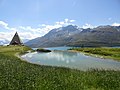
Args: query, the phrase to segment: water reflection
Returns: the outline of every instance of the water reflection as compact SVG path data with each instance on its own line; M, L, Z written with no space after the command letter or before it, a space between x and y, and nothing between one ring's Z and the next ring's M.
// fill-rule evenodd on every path
M25 55L24 55L21 57L32 63L40 64L45 65L60 66L64 67L68 67L82 70L87 70L91 68L98 69L104 69L108 70L106 69L116 70L120 70L120 62L115 61L111 60L106 59L108 60L106 60L102 59L89 56L87 56L83 54L74 52L62 51L53 51L49 53L39 53L35 52L33 53L29 53Z
M51 64L52 61L55 61L53 62L54 64L57 60L57 64L58 62L61 63L66 63L67 64L71 62L75 62L76 61L72 59L77 56L78 53L68 52L64 51L66 52L60 51L52 51L54 52L46 53L39 53L34 56L34 58L37 57L39 58L37 59L41 58L46 61L46 60L49 60ZM34 55L33 53L32 55ZM28 54L28 56L29 56L29 55ZM47 61L47 62L48 62L49 61Z

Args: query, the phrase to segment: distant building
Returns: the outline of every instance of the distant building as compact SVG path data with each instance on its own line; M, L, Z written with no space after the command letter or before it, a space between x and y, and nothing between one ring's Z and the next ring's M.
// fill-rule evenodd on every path
M17 32L16 32L10 43L10 45L23 45L23 44Z

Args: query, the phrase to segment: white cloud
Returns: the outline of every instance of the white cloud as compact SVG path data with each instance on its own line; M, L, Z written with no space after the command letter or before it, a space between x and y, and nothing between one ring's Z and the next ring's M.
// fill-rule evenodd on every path
M0 27L7 29L8 29L8 24L2 21L0 21Z
M7 30L9 31L7 32L2 32L4 31L1 32L0 30L0 38L9 40L10 41L15 33L17 31L19 34L22 40L23 39L33 39L37 37L40 37L44 35L50 31L51 30L55 28L57 28L71 24L76 21L74 20L65 19L64 21L55 22L55 24L54 25L50 25L42 24L38 26L40 27L34 28L30 26L23 26L13 27L9 27L9 24L6 23L2 21L0 21L0 28Z
M17 31L17 29L12 27L12 28L8 26L8 24L2 21L0 21L0 28L2 28L8 30Z
M74 20L65 19L64 21L56 22L57 26L58 25L64 26L72 24L72 23L76 21Z
M10 32L0 32L0 39L2 39L10 41L11 40L14 33Z
M97 27L90 24L86 23L86 24L81 27L85 29L89 28L93 28Z
M112 26L120 26L120 23L113 23Z
M76 21L74 20L70 20L71 23Z
M69 23L69 19L65 19L66 24L68 21Z

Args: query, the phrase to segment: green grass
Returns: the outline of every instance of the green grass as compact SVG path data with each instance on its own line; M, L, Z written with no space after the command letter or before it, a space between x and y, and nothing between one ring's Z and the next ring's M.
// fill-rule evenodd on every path
M120 61L120 48L111 48L107 47L109 48L105 47L107 48L104 47L102 48L73 48L69 50L75 50L81 52L83 52L94 55L103 56L104 58L108 58L113 59L119 61Z
M65 68L56 67L46 66L41 65L31 64L27 62L22 60L14 55L17 53L18 54L23 53L30 49L24 46L7 46L5 47L0 47L0 90L120 90L120 71L103 71L105 70L99 71L98 70L86 71L87 72L82 71Z

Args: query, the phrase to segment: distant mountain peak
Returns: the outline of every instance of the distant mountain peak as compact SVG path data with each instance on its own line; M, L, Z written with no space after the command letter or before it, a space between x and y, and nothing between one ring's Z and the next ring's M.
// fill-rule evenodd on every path
M112 26L108 25L104 26L99 26L95 28L91 29L91 28L84 29L74 25L69 25L67 26L58 28L54 29L53 29L45 35L45 36L34 39L27 42L26 45L30 46L31 47L46 47L63 46L65 45L70 46L82 46L80 45L89 46L116 46L120 45L120 27Z

